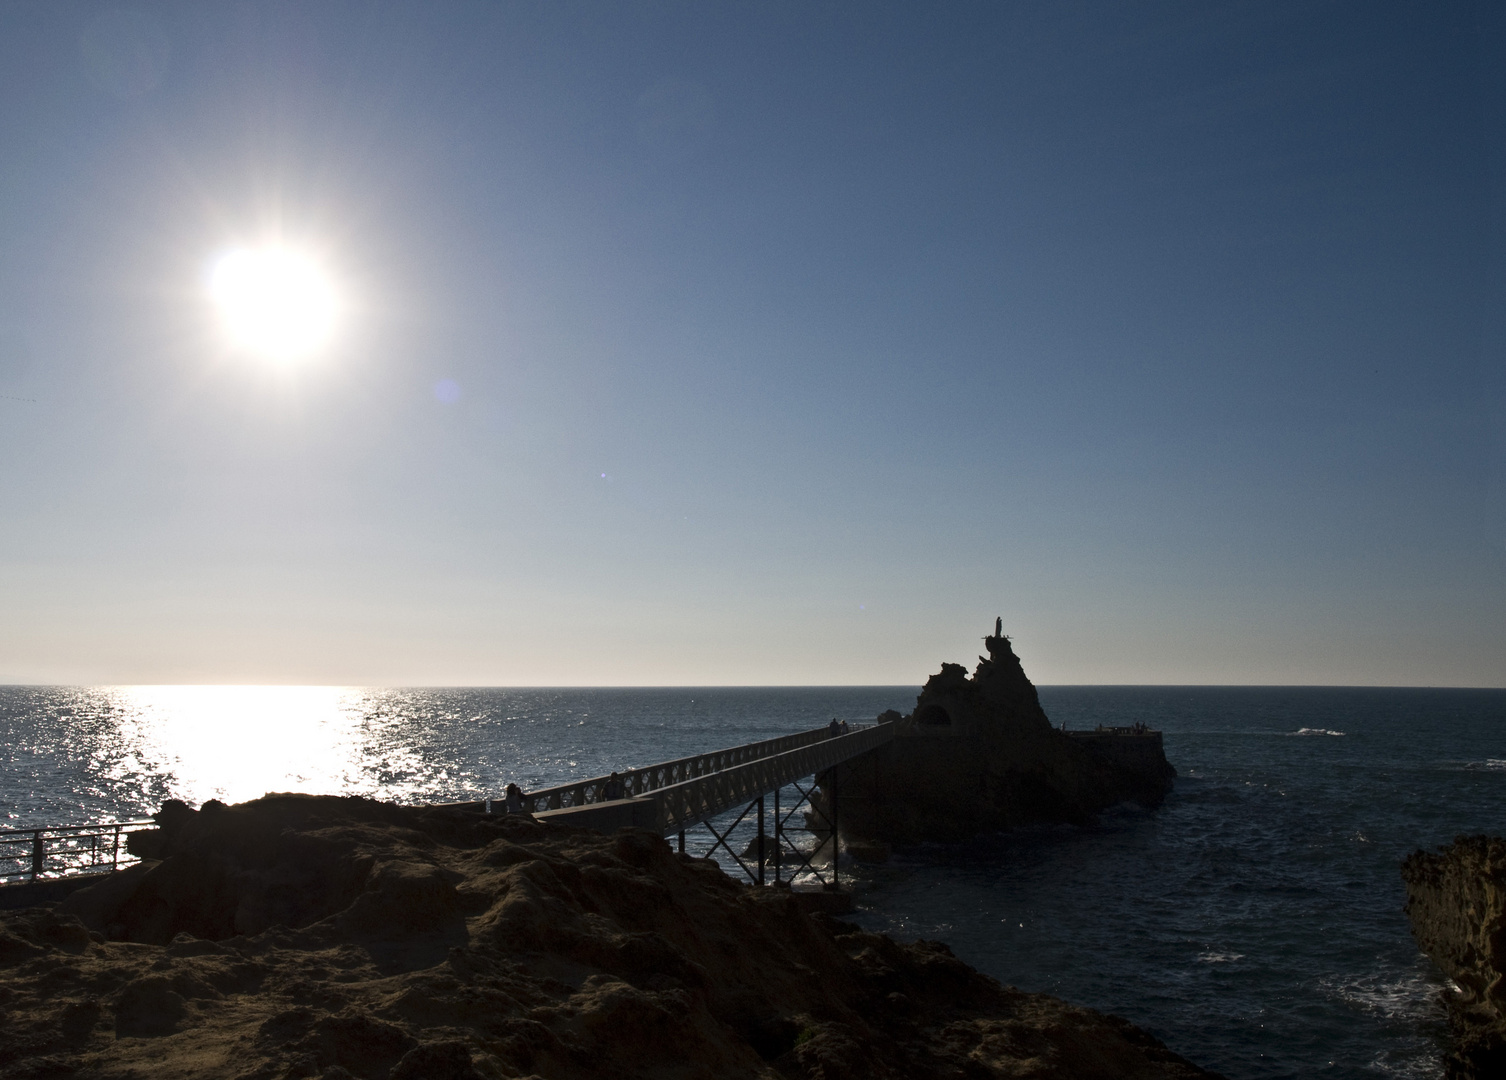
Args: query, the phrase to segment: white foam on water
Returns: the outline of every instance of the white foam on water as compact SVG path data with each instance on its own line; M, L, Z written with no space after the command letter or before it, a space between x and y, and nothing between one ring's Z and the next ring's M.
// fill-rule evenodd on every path
M1230 963L1243 959L1245 954L1231 952L1225 953L1208 951L1198 955L1197 960L1203 963Z
M1440 1008L1437 985L1421 972L1413 972L1398 976L1388 976L1377 974L1324 977L1317 983L1325 996L1338 1000L1372 1015L1407 1024L1420 1024L1436 1018Z
M1392 1052L1384 1052L1375 1056L1368 1064L1367 1070L1388 1077L1396 1077L1402 1080L1440 1080L1445 1075L1441 1057L1432 1046L1419 1046L1414 1055L1402 1056Z
M1339 737L1344 736L1345 733L1341 731L1319 728L1312 728L1304 727L1296 731L1287 734L1295 736L1328 736Z

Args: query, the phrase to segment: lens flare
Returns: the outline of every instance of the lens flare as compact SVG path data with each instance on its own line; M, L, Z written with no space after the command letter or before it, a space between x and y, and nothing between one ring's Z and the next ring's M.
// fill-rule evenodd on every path
M215 263L209 279L209 293L233 346L271 361L283 363L306 358L327 345L335 330L340 307L338 294L326 270L308 254L278 246L230 250Z

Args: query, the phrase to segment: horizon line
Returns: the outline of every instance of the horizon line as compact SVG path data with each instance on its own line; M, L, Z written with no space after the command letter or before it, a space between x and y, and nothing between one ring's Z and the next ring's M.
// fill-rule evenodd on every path
M923 688L924 683L808 683L604 684L485 684L447 683L422 684L289 682L123 682L89 683L2 682L0 689L131 689L164 687L247 688L309 688L362 690L519 690L543 691L584 690L885 690ZM1031 683L1038 689L1321 689L1347 690L1506 690L1506 685L1291 683L1197 683Z

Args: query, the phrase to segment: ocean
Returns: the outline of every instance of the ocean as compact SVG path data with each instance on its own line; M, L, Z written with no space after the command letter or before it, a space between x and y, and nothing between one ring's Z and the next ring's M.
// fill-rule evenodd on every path
M1165 748L1180 777L1159 811L1117 808L1093 826L1032 829L913 851L876 867L843 863L864 925L902 938L939 938L972 965L1010 984L1127 1017L1194 1062L1232 1077L1442 1077L1443 980L1409 937L1398 865L1406 853L1469 833L1506 833L1506 690L1146 687L1041 687L1040 698L1052 722L1076 728L1144 722L1165 732ZM167 799L240 801L270 791L354 793L407 802L449 801L497 794L509 780L529 789L818 726L834 717L867 722L885 709L913 707L915 687L387 690L310 687L0 688L0 804L9 827L141 818Z

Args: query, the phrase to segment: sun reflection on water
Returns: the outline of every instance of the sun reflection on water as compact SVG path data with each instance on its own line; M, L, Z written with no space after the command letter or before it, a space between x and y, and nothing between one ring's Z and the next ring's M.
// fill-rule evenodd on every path
M114 689L121 715L118 740L129 750L109 766L114 780L130 780L130 774L171 774L177 796L197 804L212 798L236 803L274 791L350 792L361 788L362 729L361 692L350 688L315 686L134 686Z

